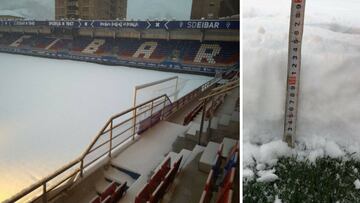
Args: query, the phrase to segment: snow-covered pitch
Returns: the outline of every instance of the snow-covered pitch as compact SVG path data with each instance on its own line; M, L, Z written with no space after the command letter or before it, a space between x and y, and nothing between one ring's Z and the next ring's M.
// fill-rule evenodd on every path
M360 146L360 95L359 91L360 83L359 77L360 73L360 14L358 10L360 2L356 0L339 1L335 0L319 0L306 2L304 35L302 47L302 66L301 73L297 133L297 145L294 151L290 149L281 141L283 133L288 45L290 5L291 1L285 0L266 1L258 0L245 0L243 6L243 44L244 92L244 137L243 159L245 176L253 176L253 172L249 171L249 166L254 164L255 159L261 172L261 164L274 165L280 156L296 154L300 157L309 158L312 162L318 157L328 156L333 157L343 156L348 152L357 152L359 158Z
M116 66L108 66L82 62L40 58L20 55L0 54L0 177L0 201L5 199L47 175L68 162L78 157L86 148L109 117L131 107L134 86L178 75L182 82L179 97L201 85L210 79L209 77L162 72Z

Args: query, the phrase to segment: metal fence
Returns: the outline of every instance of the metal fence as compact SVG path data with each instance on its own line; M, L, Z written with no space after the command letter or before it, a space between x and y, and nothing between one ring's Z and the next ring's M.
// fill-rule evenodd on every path
M150 100L111 117L106 123L82 155L78 158L69 163L43 179L25 189L9 199L4 203L17 202L47 202L57 197L66 189L78 180L95 165L101 161L111 158L115 152L115 150L120 148L124 144L132 141L136 137L161 120L165 120L217 82L220 78L214 78L176 101L172 103L167 95L163 95Z

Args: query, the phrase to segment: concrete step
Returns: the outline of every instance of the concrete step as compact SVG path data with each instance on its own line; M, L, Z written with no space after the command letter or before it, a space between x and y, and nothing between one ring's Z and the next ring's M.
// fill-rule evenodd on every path
M195 122L192 122L189 124L190 126L185 135L185 138L192 140L196 142L198 141L199 136L200 124L199 124ZM203 129L203 133L206 133L207 129L207 128L204 127Z
M104 174L105 178L109 180L114 181L119 184L121 184L125 182L126 181L128 186L130 186L134 183L136 179L133 178L127 174L121 171L116 168L112 167L109 168L109 169L104 172Z
M179 154L174 152L169 152L165 157L157 166L154 170L153 173L155 173L159 170L160 170L161 167L165 161L169 158L170 158L170 162L171 166L174 164L177 159Z
M189 124L189 128L187 132L186 131L186 135L191 136L198 136L199 132L200 132L201 122L193 121ZM211 120L211 124L210 128L215 130L219 128L219 125L220 119L216 117L213 117ZM205 133L208 131L209 123L209 121L204 121L203 130L202 132Z
M223 147L222 154L221 156L225 158L227 158L229 154L230 151L237 142L237 140L229 138L226 138L226 136L223 140Z
M178 159L182 156L183 156L182 163L180 165L180 169L184 167L184 166L187 161L187 160L191 154L193 152L191 151L186 149L182 149L179 153L178 156L177 160Z
M239 122L240 113L238 111L234 111L231 116L231 121L238 122Z
M218 143L213 142L209 142L204 151L199 161L199 170L205 172L205 173L209 173L213 165L217 155L220 144Z
M95 189L97 193L97 194L101 194L111 183L106 180L102 178L98 180L95 184Z
M211 120L211 124L210 128L212 129L216 129L214 130L218 129L219 122L219 118L217 117L213 117Z
M226 114L221 114L220 118L219 119L219 125L223 126L224 127L228 126L230 122L231 118L232 117Z
M24 40L24 39L28 39L32 37L29 35L25 35L23 36L22 36L18 39L9 45L11 47L19 47L20 45Z
M60 39L56 39L46 47L45 50L48 50L53 46L59 41L60 41Z
M185 161L183 167L184 168L191 162L193 161L198 154L203 152L205 149L205 147L198 145L196 145L191 152L188 157Z

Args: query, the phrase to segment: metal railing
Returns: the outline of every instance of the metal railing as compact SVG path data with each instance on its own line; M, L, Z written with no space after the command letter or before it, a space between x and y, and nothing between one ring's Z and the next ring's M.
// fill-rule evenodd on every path
M209 120L208 127L209 130L211 127L211 119L214 114L214 112L221 103L218 102L220 101L215 101L214 98L224 94L234 89L239 87L239 78L235 78L228 82L228 83L216 88L213 88L208 95L199 99L200 102L202 102L202 113L200 127L199 132L198 143L199 145L203 145L201 141L202 141L202 136L205 119L207 116ZM210 103L211 101L209 109L206 108L209 101ZM224 97L220 98L224 100ZM206 131L209 133L210 131L211 130Z
M135 136L140 134L160 121L168 118L199 95L217 82L220 78L214 78L176 101L172 103L167 95L162 95L113 116L108 120L82 155L78 158L69 163L43 179L23 190L9 199L4 203L21 202L47 202L57 197L79 179L83 177L84 173L101 161L111 158L115 150L119 149L122 145L135 139Z

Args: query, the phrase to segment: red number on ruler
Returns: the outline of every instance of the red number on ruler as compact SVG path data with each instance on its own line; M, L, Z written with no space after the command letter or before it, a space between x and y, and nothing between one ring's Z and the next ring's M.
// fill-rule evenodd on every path
M295 85L296 83L296 76L291 76L290 78L289 76L288 83L290 85Z

